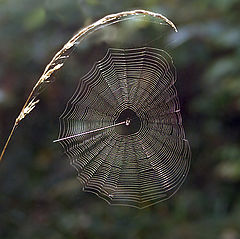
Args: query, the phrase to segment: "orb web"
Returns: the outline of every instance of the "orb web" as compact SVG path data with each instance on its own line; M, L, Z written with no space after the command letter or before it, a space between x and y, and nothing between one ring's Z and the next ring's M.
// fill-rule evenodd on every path
M96 194L111 204L127 205L139 208L143 208L169 198L175 193L184 181L188 172L190 163L190 148L183 129L179 101L174 84L176 80L176 72L172 59L169 54L162 50L148 47L130 49L109 49L103 59L97 62L91 70L81 79L75 92L69 101L60 119L60 128L59 139L66 138L60 142L70 160L71 164L77 171L77 176L84 190ZM112 127L107 127L120 122L122 120L130 123ZM68 138L66 137L79 134L77 137ZM89 131L94 132L87 134L80 134ZM99 128L103 130L93 131Z

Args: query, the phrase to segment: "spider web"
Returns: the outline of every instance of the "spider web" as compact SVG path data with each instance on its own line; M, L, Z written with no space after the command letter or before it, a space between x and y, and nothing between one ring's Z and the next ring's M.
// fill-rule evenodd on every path
M120 135L114 126L103 130L66 139L60 142L71 162L77 171L77 176L85 191L94 193L111 204L127 205L139 208L143 208L169 198L175 193L184 181L189 170L191 154L188 142L185 138L177 92L174 84L176 80L176 71L171 58L169 54L162 50L148 47L130 49L109 49L103 59L97 62L91 70L81 79L75 92L69 101L60 119L60 128L59 139L115 124L118 117L125 109L135 112L142 125L136 133Z

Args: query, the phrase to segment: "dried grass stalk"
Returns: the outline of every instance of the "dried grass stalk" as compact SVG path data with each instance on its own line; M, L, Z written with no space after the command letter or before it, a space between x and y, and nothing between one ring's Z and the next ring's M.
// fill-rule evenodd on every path
M158 23L163 24L169 24L177 33L177 29L173 23L164 16L160 14L144 10L135 10L131 11L127 11L114 14L108 15L103 18L84 28L80 30L65 44L61 50L57 52L50 62L46 67L43 73L38 81L33 88L22 109L20 113L16 119L12 129L3 149L0 158L0 162L2 159L8 144L16 128L23 119L34 109L36 105L39 101L37 98L41 91L47 84L51 82L52 76L63 66L65 61L69 56L74 46L79 44L82 40L95 31L105 26L113 24L122 21L130 19L136 16L148 17L150 21L153 20Z

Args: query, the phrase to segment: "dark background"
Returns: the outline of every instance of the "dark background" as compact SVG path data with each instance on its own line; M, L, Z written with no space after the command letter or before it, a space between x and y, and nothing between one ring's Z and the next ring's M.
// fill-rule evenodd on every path
M40 1L26 0L0 0L0 145L2 149L14 121L32 88L52 57L78 29L108 14L131 9L145 9L161 13L170 19L177 25L179 33L166 34L167 44L161 46L163 37L157 38L156 27L145 26L144 30L149 39L137 38L141 43L153 39L152 45L169 50L177 67L178 77L177 85L186 134L192 148L192 162L191 169L186 181L174 197L169 200L142 210L126 207L111 206L94 195L82 192L75 176L76 172L70 165L60 146L51 142L58 134L58 119L77 84L77 80L91 67L92 63L104 55L103 38L107 41L113 31L96 33L95 43L90 37L78 50L57 75L55 82L40 95L41 101L34 111L25 119L15 133L6 152L4 159L0 164L0 239L16 238L20 239L45 238L53 239L68 238L94 239L103 238L199 239L240 239L240 144L239 140L240 130L240 17L240 2L236 0L208 0L184 1L170 0L166 1L154 0L143 1L85 0L44 0ZM123 34L119 37L122 47L127 40L127 34L123 25ZM130 40L133 47L138 46L140 42L134 42L135 34Z

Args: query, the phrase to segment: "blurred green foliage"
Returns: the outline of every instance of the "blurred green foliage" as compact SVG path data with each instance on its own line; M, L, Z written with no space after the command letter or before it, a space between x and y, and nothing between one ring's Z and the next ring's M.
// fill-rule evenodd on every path
M0 147L4 143L14 120L32 87L55 52L80 28L108 14L131 9L143 9L155 11L164 14L177 25L179 33L167 37L172 49L171 53L178 71L178 79L177 84L186 134L192 149L192 166L186 182L175 196L169 200L140 211L132 208L122 207L111 207L93 195L81 192L73 170L58 146L51 143L56 137L58 128L58 117L76 85L68 83L68 73L59 74L60 79L53 83L41 96L40 104L18 129L6 153L4 160L0 165L0 239L8 239L49 238L53 239L68 238L94 239L103 238L119 238L140 239L145 238L194 239L240 239L240 233L240 69L240 35L239 20L240 2L236 0L203 0L189 1L135 0L131 1L97 0L45 0L41 1L25 0L0 0ZM83 49L79 60L84 67L96 59L90 59L89 52ZM81 68L73 62L66 67ZM153 35L151 27L146 34Z

